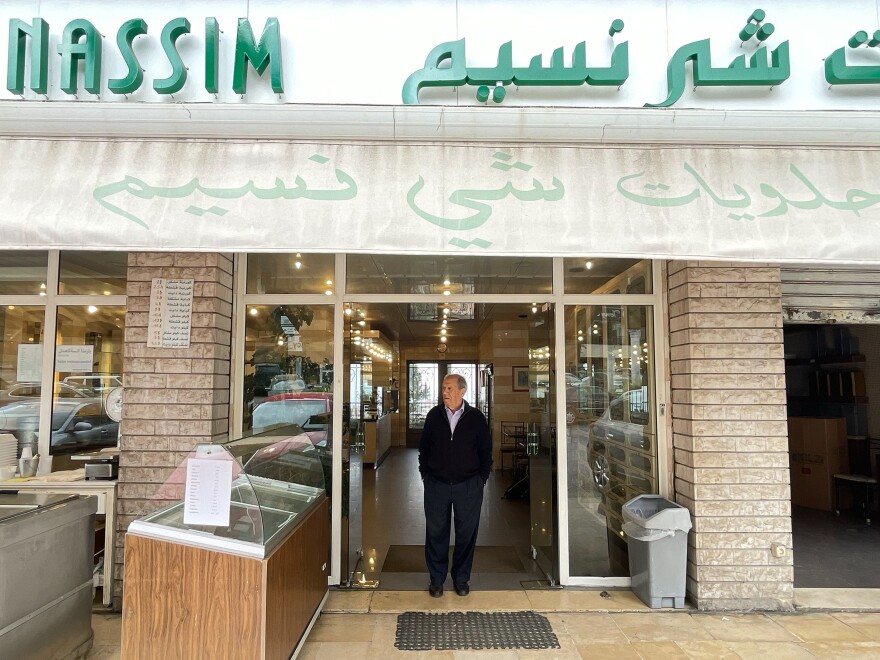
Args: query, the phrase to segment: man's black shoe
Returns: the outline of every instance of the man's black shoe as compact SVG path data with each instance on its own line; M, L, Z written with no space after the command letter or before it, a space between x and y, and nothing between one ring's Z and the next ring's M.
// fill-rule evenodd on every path
M455 583L454 586L457 595L462 597L469 595L469 585L466 581L461 583Z
M439 584L431 583L429 587L429 592L430 596L437 598L441 597L443 594L443 585Z

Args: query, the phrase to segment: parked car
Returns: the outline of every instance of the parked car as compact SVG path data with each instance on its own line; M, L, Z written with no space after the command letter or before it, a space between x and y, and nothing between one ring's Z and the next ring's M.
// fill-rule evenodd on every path
M319 392L294 392L271 395L257 404L253 411L252 420L252 428L253 432L259 432L272 426L294 424L303 428L311 417L324 413L332 413L332 394Z
M588 457L593 483L601 493L600 513L605 514L609 531L620 534L622 521L621 507L624 503L637 495L656 492L656 435L651 422L651 408L647 387L636 390L631 390L611 401L607 409L590 427Z
M89 448L99 448L116 446L118 437L118 423L110 419L104 411L100 402L93 400L69 399L54 401L51 419L51 442L52 453L69 453ZM40 401L31 400L9 404L0 408L0 433L11 433L23 444L36 444L40 410Z
M86 375L68 376L61 382L70 384L82 389L83 388L92 390L98 393L102 394L111 389L122 386L122 380L121 376L115 375L91 374L93 375Z
M16 383L0 393L0 406L17 402L39 400L41 393L41 382L22 382ZM56 382L54 388L54 399L99 399L99 394L89 388L66 382Z

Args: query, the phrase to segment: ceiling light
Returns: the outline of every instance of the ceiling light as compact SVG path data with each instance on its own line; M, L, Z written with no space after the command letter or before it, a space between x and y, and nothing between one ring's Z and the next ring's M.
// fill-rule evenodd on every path
M451 292L448 290L444 290L443 293L443 295L447 296L451 295Z
M103 295L107 296L111 295L111 291L107 290L104 290L103 293Z
M448 323L449 322L445 319L444 319L441 324L444 328Z
M40 289L45 290L46 288L46 284L41 282Z
M533 305L531 309L532 313L537 313L538 309L536 305Z
M294 264L295 269L299 270L302 266L302 263L299 261L295 261Z
M442 328L440 331L442 335L445 335L447 332L446 328Z
M249 312L251 316L255 316L258 314L258 310L255 308L251 308L249 311Z
M12 310L15 309L15 306L13 305L9 305L8 308L8 309Z
M585 264L586 269L588 270L592 269L593 265L593 262L589 260L585 263Z
M584 341L584 337L581 335L579 336L578 337L578 341Z
M366 324L364 320L359 320L357 323L358 325L362 327Z
M332 280L328 279L327 281L326 279L326 285L328 286L332 286L333 283Z
M333 291L329 289L325 291L325 295L330 296L334 295L333 294Z
M95 314L98 310L97 306L91 305L89 307L88 305L87 311L91 314Z
M277 343L279 346L283 346L284 345L284 341L283 339L279 339Z
M445 279L443 283L445 287L446 286L450 286L451 282L449 279Z
M352 313L352 311L350 307L346 307L344 311L345 315L350 316Z

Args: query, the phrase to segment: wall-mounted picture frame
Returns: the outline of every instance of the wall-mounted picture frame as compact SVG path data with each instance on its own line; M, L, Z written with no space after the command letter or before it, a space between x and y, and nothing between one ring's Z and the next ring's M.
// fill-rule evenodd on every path
M529 391L529 366L514 366L512 369L512 391Z

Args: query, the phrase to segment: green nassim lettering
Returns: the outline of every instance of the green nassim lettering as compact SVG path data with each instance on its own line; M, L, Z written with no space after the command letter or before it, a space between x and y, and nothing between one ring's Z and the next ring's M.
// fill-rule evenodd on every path
M190 33L191 27L187 18L175 18L164 26L161 36L161 41L165 54L172 66L172 73L168 78L154 80L153 89L160 94L174 94L182 89L187 79L187 70L176 48L176 40L184 34Z
M29 87L35 92L42 94L46 94L48 87L48 47L49 25L44 19L35 18L32 26L19 19L11 19L9 23L7 82L7 89L11 92L19 95L23 94L24 88L26 40L29 36L31 40L30 54L31 70Z
M102 37L93 24L84 19L76 19L71 21L65 26L61 41L58 46L58 51L61 56L61 70L60 87L65 93L76 94L78 90L77 74L79 61L84 61L84 88L89 92L96 95L100 93L102 45Z
M143 70L133 51L133 42L136 37L147 33L148 27L146 22L142 17L124 22L117 32L117 46L128 68L128 74L124 78L108 80L108 87L111 92L118 94L129 94L137 90L143 84Z
M255 71L260 75L270 66L271 85L274 92L279 94L283 93L282 67L280 43L280 30L277 18L273 17L267 20L259 42L257 45L248 19L239 19L237 32L233 76L233 90L238 94L245 94L247 87L247 67L249 61Z

